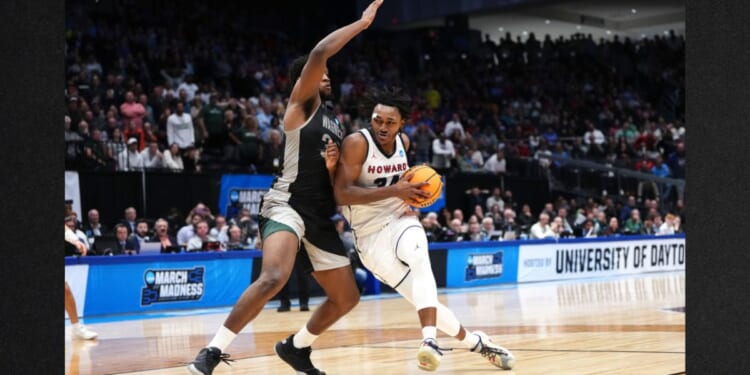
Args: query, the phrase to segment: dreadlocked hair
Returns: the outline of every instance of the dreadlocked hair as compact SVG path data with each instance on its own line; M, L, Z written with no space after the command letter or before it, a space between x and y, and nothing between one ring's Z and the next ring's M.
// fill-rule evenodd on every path
M411 97L398 87L390 86L381 89L375 88L371 89L366 95L364 99L364 106L368 111L372 111L376 105L380 104L383 105L397 108L402 118L404 119L408 118L411 108Z

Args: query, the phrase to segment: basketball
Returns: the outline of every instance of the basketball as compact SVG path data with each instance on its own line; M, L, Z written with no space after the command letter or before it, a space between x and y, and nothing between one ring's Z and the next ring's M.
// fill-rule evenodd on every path
M427 198L419 200L408 199L404 202L411 206L419 208L427 207L435 202L439 197L443 188L442 176L429 166L425 165L418 165L410 168L404 172L404 176L410 172L414 172L414 174L408 182L414 183L417 182L427 182L429 185L423 185L421 189L428 192L431 195Z

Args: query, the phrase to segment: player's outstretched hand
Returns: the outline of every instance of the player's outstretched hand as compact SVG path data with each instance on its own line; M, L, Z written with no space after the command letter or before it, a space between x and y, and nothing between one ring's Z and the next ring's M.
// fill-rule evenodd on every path
M375 0L363 11L361 19L365 22L365 29L369 27L374 19L378 9L382 4L384 0Z
M326 145L325 155L325 159L326 167L329 171L336 167L338 161L339 155L339 150L337 145L333 141L329 139Z

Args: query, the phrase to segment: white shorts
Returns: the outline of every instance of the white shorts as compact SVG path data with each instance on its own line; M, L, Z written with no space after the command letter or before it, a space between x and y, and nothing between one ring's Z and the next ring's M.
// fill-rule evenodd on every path
M403 216L387 224L382 230L360 238L356 238L356 247L363 265L379 280L394 289L399 286L410 272L409 261L415 256L428 257L428 243L423 227L416 216ZM409 243L411 248L404 248L404 243ZM407 229L415 227L419 230L410 230L406 233ZM410 236L405 242L404 235Z
M276 231L286 231L294 233L302 243L309 262L303 261L306 271L321 271L345 267L351 264L333 223L329 218L310 218L306 220L293 208L286 202L281 202L273 200L264 200L260 213L259 228L262 237L267 236Z

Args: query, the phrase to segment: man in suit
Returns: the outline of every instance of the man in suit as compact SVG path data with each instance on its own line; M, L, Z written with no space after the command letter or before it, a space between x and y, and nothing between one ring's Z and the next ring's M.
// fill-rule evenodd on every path
M99 213L97 209L90 209L87 216L88 220L83 228L84 232L89 238L94 237L99 237L103 235L109 234L109 229L107 226L100 222L100 217Z
M118 223L125 225L129 235L135 232L137 223L136 221L137 213L135 207L127 207L124 212L124 219Z
M128 235L127 225L123 224L118 224L115 226L116 246L113 250L113 255L120 255L127 254L129 255L138 254L140 250L140 245L138 241L134 238Z

